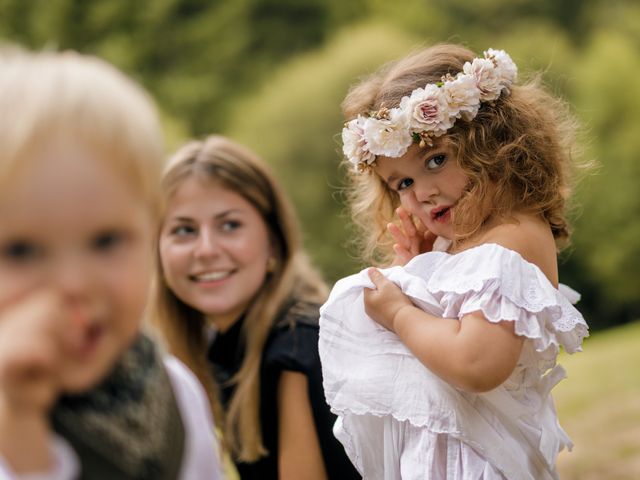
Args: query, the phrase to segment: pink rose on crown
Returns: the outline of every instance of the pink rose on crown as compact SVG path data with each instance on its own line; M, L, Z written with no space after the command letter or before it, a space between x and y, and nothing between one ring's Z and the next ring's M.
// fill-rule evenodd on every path
M476 115L480 106L480 90L477 88L475 78L468 75L458 75L455 79L445 82L443 87L444 95L448 105L451 116L457 118L462 118L469 121L473 119Z
M412 132L432 132L437 136L446 132L453 124L451 113L442 88L434 84L430 84L423 88L419 88L413 91L410 97L404 97L401 102L399 108L409 116L410 128Z

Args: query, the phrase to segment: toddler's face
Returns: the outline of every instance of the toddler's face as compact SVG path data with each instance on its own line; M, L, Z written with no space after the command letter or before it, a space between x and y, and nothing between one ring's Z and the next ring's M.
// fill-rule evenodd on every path
M0 309L17 302L28 300L30 294L45 289L60 298L70 335L77 334L73 349L63 350L58 372L63 392L77 392L88 389L106 376L119 356L131 343L137 334L146 300L151 269L152 224L149 209L132 188L97 154L73 142L48 143L39 149L0 193Z
M468 177L460 167L452 150L444 141L436 143L434 147L424 149L416 145L411 146L404 156L397 158L379 157L376 162L376 172L387 184L390 188L398 193L402 206L411 214L417 218L434 234L452 240L454 236L452 221L457 203L463 194L469 181Z

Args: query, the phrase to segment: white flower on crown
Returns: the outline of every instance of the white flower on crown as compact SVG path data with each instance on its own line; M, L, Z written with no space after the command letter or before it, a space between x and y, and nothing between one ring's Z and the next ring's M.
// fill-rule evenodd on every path
M456 120L461 118L466 121L472 121L478 113L481 103L495 100L504 92L509 92L517 77L517 68L509 55L501 50L488 49L484 54L484 58L478 58L464 64L463 70L454 77L450 75L444 76L441 82L413 90L411 94L402 98L397 108L383 108L366 116L360 115L345 124L342 133L344 155L354 166L357 171L362 171L375 162L376 156L381 155L394 158L404 155L412 142L420 142L420 145L429 144L431 139L442 135L453 126Z
M410 131L408 119L399 109L394 109L390 111L388 119L383 119L367 118L364 123L364 135L367 140L367 144L369 151L377 155L395 158L404 155L413 141Z
M363 164L370 165L375 159L375 155L368 150L367 143L364 134L364 124L367 118L358 115L358 117L348 122L342 132L343 150L344 155L357 168L359 164Z
M480 90L475 87L476 79L467 75L461 75L451 81L445 83L442 89L450 110L451 115L456 118L462 118L468 121L472 120L476 115L480 106Z
M517 67L509 55L505 51L501 50L488 49L484 54L486 58L494 59L496 63L496 69L501 80L502 86L508 89L517 80Z

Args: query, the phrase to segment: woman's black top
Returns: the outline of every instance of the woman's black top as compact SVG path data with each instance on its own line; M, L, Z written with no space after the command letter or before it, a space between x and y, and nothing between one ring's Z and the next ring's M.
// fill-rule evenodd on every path
M280 376L283 371L292 371L302 373L307 377L309 399L326 470L330 479L343 480L357 479L361 478L347 457L342 446L333 436L332 428L336 418L330 411L326 403L322 385L321 366L318 351L318 327L319 305L298 303L288 308L275 324L266 342L261 364L260 381L260 416L263 444L269 454L253 463L235 463L241 478L266 480L278 478L278 426L277 393ZM208 357L218 384L222 385L222 403L226 407L235 388L225 384L240 368L244 352L241 336L242 319L224 333L218 333L210 347Z

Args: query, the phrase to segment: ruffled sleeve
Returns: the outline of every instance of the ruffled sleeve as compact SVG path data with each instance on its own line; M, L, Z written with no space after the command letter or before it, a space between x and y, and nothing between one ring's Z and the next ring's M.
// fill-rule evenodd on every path
M516 334L530 339L536 351L557 354L557 347L561 345L569 354L581 350L582 341L588 334L588 327L582 316L567 297L576 300L577 293L564 286L560 289L555 288L537 266L525 260L516 252L495 244L487 244L448 257L435 269L426 282L426 290L437 299L443 309L443 317L460 318L469 313L480 310L489 322L514 321ZM419 273L423 259L416 257L415 262L407 266L407 272L414 275Z

